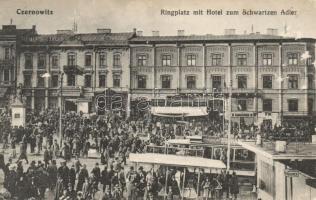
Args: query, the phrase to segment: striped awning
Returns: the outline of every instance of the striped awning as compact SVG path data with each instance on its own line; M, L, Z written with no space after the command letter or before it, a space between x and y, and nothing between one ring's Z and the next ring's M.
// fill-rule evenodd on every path
M153 115L166 117L191 117L196 116L194 117L200 116L204 116L208 115L207 111L207 107L152 107L151 110L151 112Z

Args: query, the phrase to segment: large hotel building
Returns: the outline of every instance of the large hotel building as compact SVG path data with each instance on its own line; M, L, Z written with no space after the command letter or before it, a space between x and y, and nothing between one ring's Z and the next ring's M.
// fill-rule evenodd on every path
M249 124L259 124L264 121L268 121L274 124L286 119L297 118L310 118L316 113L315 72L315 39L284 37L277 35L275 29L268 29L266 34L254 33L238 35L233 29L226 30L224 35L186 35L181 30L174 36L159 36L159 32L154 31L152 36L143 36L141 31L135 31L124 33L114 33L109 29L98 29L96 33L77 33L67 30L59 30L56 34L44 35L35 33L22 35L17 41L15 64L16 77L9 76L17 90L21 89L28 109L39 110L49 108L56 108L63 103L64 110L82 111L88 113L96 112L97 96L109 88L115 93L124 94L129 97L123 99L128 105L127 113L136 114L135 105L140 98L146 98L151 105L161 107L174 105L174 99L181 99L176 106L191 107L203 106L208 107L209 112L219 112L227 110L228 102L231 102L231 114L233 122ZM5 62L7 54L6 46L9 42L2 42L0 48L1 63L0 68L1 82L8 80ZM231 94L231 101L228 101L229 94ZM16 90L11 90L13 96Z

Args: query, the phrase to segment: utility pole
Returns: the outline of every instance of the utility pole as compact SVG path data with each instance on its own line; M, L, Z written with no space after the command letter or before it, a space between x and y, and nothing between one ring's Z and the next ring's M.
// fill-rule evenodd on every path
M60 106L59 111L59 141L61 147L63 138L62 123L62 114L63 102L62 104L63 100L62 98L63 96L62 92L63 86L63 77L64 73L62 71L60 74L60 103L59 108Z
M232 80L230 80L229 93L227 105L228 121L228 128L227 132L228 136L227 134L228 141L227 156L227 171L231 170L230 169L230 157L231 141L231 112L232 114L231 110L231 106L232 100L231 101L232 95Z

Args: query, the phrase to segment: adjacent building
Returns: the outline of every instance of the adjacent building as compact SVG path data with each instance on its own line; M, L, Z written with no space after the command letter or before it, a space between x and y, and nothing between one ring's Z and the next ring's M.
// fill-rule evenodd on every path
M316 192L316 176L315 169L316 163L315 156L315 142L310 143L294 142L289 143L285 146L278 145L278 142L265 142L261 145L256 145L255 142L251 142L243 141L244 142L239 142L241 146L248 150L253 152L256 154L257 188L258 199L271 200L277 200L281 199L288 200L301 200L314 199Z
M154 32L152 36L141 36L141 32L137 37L130 40L131 70L131 97L132 101L144 96L156 106L170 106L170 99L175 96L182 97L181 106L193 106L206 105L214 110L223 110L223 101L227 103L230 85L232 96L231 106L232 114L232 120L238 124L260 124L264 121L273 124L280 122L284 119L308 117L315 113L315 67L312 63L315 59L315 40L308 38L297 39L278 36L275 30L268 29L267 34L254 33L241 35L235 34L234 30L226 30L226 35L194 35L186 36L180 29L177 36L159 36L159 32Z
M15 25L3 25L0 31L0 110L2 111L8 109L8 105L12 97L16 93L17 65L17 57L19 49L20 41L21 37L24 36L36 34L36 27L34 26L30 29L17 29Z
M19 55L18 83L23 89L23 93L26 99L27 108L33 110L41 110L49 108L57 108L61 105L67 111L81 111L84 113L90 113L96 111L95 97L100 93L104 93L107 88L119 93L127 92L129 87L129 52L128 41L134 34L134 32L120 33L112 33L110 29L98 29L96 33L77 34L70 30L58 30L56 34L43 35L41 34L23 37L21 41L21 49Z
M81 111L85 113L96 112L98 96L110 88L109 94L122 94L127 104L131 103L131 110L123 108L135 115L135 106L140 99L147 101L149 105L160 107L168 106L197 107L201 106L208 107L210 112L225 112L230 105L233 123L242 124L259 124L263 122L271 124L279 123L285 120L295 118L310 118L316 114L315 81L315 38L295 38L278 36L275 29L268 29L266 34L255 33L239 35L232 29L226 30L224 35L185 35L184 30L179 30L177 36L159 36L159 31L154 31L152 36L143 36L141 31L134 30L130 32L120 33L114 33L109 29L99 29L94 33L77 33L71 30L58 30L56 34L43 35L36 32L35 26L31 29L17 29L15 25L5 25L0 32L0 88L1 108L6 106L11 96L17 94L16 90L21 88L28 110L42 110L48 108L57 108L61 106L67 111ZM106 103L111 105L111 101L105 99ZM231 93L231 103L227 100Z

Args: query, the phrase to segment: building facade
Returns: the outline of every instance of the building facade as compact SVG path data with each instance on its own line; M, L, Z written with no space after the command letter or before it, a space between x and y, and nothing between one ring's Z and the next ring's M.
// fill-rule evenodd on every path
M134 35L134 32L126 33L112 33L110 29L98 29L96 33L77 34L69 30L63 30L57 31L57 34L45 35L37 35L29 37L24 37L21 42L21 50L19 56L18 84L22 86L24 95L26 99L27 108L33 110L41 110L49 108L57 108L61 105L67 111L81 111L84 113L90 113L96 111L95 97L100 93L105 93L106 88L110 88L118 93L127 92L129 87L129 58L128 39Z
M13 97L16 93L17 65L18 54L20 42L21 37L24 36L36 34L36 27L34 26L30 29L17 29L15 25L3 25L0 31L0 110L2 111L8 109L8 106Z
M154 36L142 36L135 28L132 32L120 33L112 33L110 29L99 29L94 33L75 33L70 30L60 30L55 34L44 35L36 33L35 26L31 29L18 29L13 25L3 26L0 44L0 69L1 93L2 99L6 90L2 88L21 88L28 110L39 110L62 107L67 111L81 111L85 113L97 112L96 108L98 96L105 93L110 88L112 93L122 94L131 109L127 109L127 114L135 108L135 103L141 98L146 99L149 106L176 106L189 107L206 106L210 111L225 112L230 105L232 120L238 124L260 124L265 121L271 124L280 123L284 119L311 117L316 114L315 71L315 39L309 38L298 39L278 36L274 33L263 34L255 33L238 35L231 31L224 35L196 35L186 36L183 31L179 31L177 36L160 36L156 31ZM107 98L106 103L111 105ZM5 100L0 100L3 105Z
M138 36L130 40L131 70L131 97L133 101L143 95L151 101L158 102L158 106L171 105L167 100L176 95L183 97L181 103L186 106L208 105L210 107L222 107L223 103L215 103L221 100L226 102L226 111L230 85L232 96L231 101L232 121L241 124L260 124L264 121L274 124L287 118L304 117L311 117L315 112L315 68L313 64L315 57L315 39L304 39L286 38L276 35L253 33L255 34L239 35L233 34L218 36L209 35L199 36L185 36L181 33L177 36Z

